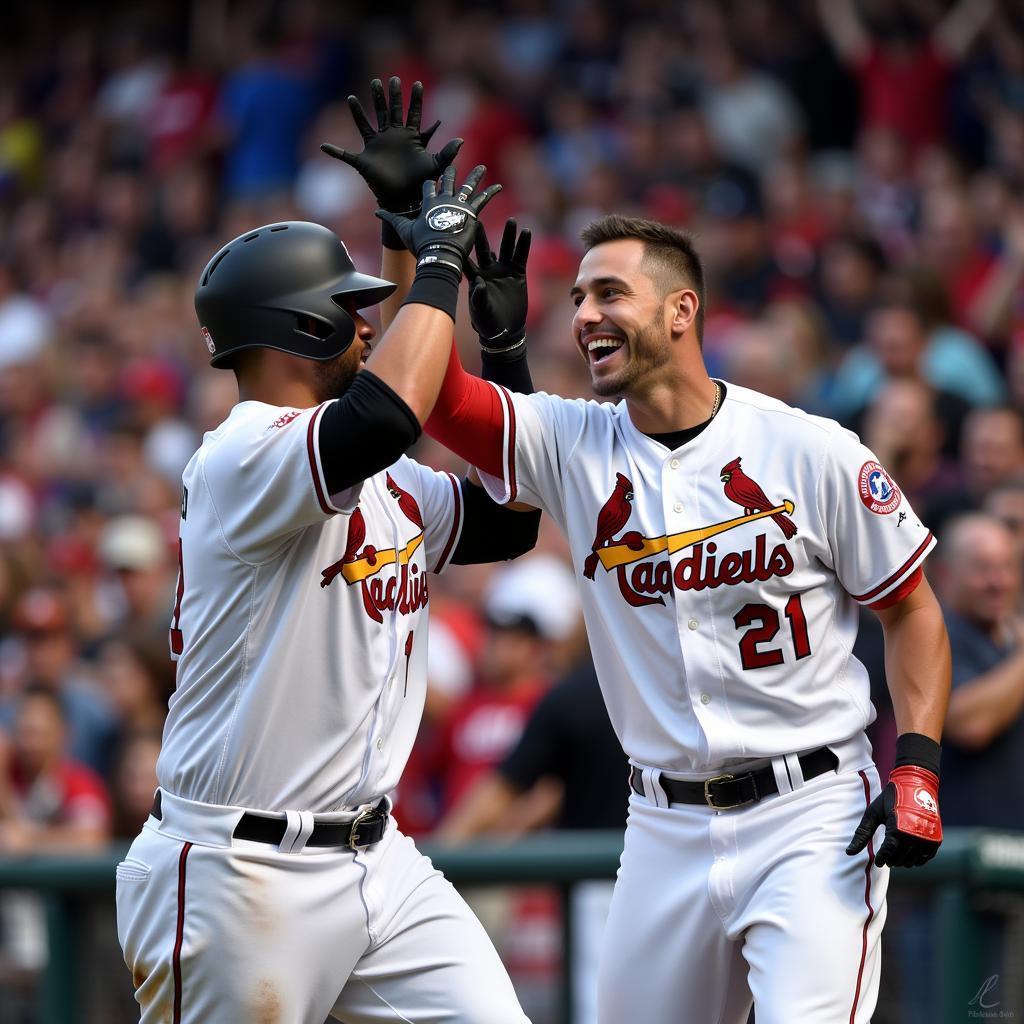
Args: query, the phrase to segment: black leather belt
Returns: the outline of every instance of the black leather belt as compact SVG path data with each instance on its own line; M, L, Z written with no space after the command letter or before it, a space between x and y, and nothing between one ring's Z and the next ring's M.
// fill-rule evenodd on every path
M703 804L717 810L731 809L757 802L767 796L779 793L773 768L769 765L760 769L737 775L724 774L702 781L675 780L662 776L658 783L672 803ZM827 747L821 747L798 757L804 779L809 780L838 767L838 757ZM640 768L631 767L629 778L631 788L639 795L644 795Z
M382 800L376 807L364 811L350 821L340 822L316 821L312 832L306 842L307 847L342 847L361 848L371 846L380 841L385 833L389 818L386 800ZM288 824L286 818L269 817L245 811L239 820L233 832L233 838L279 845L284 837ZM157 820L162 820L161 791L157 790L151 812Z

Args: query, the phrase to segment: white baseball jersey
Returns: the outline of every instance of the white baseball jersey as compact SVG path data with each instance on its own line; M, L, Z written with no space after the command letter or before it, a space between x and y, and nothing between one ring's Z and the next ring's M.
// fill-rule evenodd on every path
M277 811L296 809L323 813L375 801L396 786L418 729L425 695L428 574L445 568L458 541L462 518L461 487L452 475L435 473L404 457L386 470L340 494L328 494L319 458L318 425L325 406L299 411L244 401L204 441L185 469L180 541L180 573L170 635L178 671L157 771L161 787L188 800Z
M505 479L483 476L493 498L531 503L552 515L567 535L577 573L590 642L609 713L626 754L638 764L686 774L840 742L860 733L874 716L866 670L851 654L857 628L857 609L893 594L913 576L935 542L874 455L840 425L731 384L718 414L696 438L673 452L635 429L624 402L616 405L499 390L505 411Z

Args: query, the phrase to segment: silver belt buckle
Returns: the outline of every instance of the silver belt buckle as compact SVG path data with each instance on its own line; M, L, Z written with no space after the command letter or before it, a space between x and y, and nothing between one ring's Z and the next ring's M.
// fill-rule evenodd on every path
M726 805L715 803L709 788L712 784L734 780L735 776L728 774L724 774L705 780L704 785L704 798L706 803L711 809L722 810L732 809L742 805L745 801Z
M358 841L358 830L361 824L376 812L376 808L372 808L362 811L352 822L348 842L349 847L355 849L362 848L370 844L362 843L361 845Z

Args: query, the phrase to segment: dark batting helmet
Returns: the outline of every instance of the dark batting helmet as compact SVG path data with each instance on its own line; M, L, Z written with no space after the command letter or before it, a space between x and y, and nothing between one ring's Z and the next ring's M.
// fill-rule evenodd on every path
M263 226L239 236L221 248L203 270L195 295L195 307L214 367L229 367L236 351L264 346L319 361L337 357L349 347L355 335L355 322L342 306L351 303L358 309L379 303L397 288L393 283L357 272L343 242L331 230L314 223L295 221Z

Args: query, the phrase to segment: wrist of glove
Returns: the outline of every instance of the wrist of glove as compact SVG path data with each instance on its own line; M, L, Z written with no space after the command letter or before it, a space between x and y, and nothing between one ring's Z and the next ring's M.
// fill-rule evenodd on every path
M884 838L874 858L876 866L912 867L924 864L934 856L943 838L938 801L940 747L934 741L920 734L904 734L897 739L896 764L882 793L868 806L846 852L852 856L867 847L879 825L885 825Z
M481 351L495 361L511 361L526 357L525 331L514 335L504 332L493 339L489 339L478 334Z
M455 194L455 170L450 166L444 173L439 191L433 179L424 182L422 190L422 209L414 221L385 210L378 210L376 215L393 229L404 245L416 257L416 276L405 301L429 305L441 309L454 319L457 306L458 289L478 227L478 213L500 189L501 185L493 185L477 194L476 190L485 170L484 166L477 166Z

